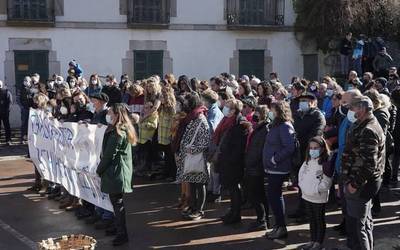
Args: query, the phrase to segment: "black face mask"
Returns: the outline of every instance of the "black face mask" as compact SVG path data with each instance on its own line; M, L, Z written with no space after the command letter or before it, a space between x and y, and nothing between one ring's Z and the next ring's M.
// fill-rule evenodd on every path
M347 115L349 109L346 107L342 105L341 106L340 104L339 109L343 115Z
M260 120L259 116L257 115L253 115L252 119L254 123L255 121L257 124Z

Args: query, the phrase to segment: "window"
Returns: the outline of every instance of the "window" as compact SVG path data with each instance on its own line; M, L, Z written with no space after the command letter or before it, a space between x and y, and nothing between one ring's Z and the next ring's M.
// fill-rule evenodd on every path
M163 51L156 51L136 50L138 51L134 51L134 78L135 80L139 80L147 78L153 75L156 75L163 76Z
M166 25L169 24L170 18L170 0L130 0L128 3L128 23L131 24Z
M271 25L284 25L284 4L285 0L227 0L227 17L228 25L235 26L248 26Z
M257 77L262 79L265 78L264 73L264 50L239 50L239 76L245 75L252 76L250 75L254 75Z
M52 0L8 0L8 21L25 21L36 22L34 21L41 22L54 22L54 5Z

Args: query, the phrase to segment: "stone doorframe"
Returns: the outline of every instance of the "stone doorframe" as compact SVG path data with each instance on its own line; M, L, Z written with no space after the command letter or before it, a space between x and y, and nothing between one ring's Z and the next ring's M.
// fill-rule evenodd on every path
M268 41L264 39L237 39L236 42L236 49L237 50L233 51L233 56L230 60L230 73L236 75L234 76L242 77L240 76L239 75L239 50L264 50L264 78L267 78L269 75L273 70L273 58L269 49L268 48Z
M130 79L134 79L134 50L154 50L163 51L163 74L173 73L173 60L170 56L170 52L167 49L167 41L157 40L129 40L129 49L126 53L126 57L122 59L122 74L129 74ZM164 76L159 76L162 78Z
M61 66L60 61L57 60L57 52L52 50L52 44L51 39L24 38L9 38L9 50L5 52L4 71L4 81L6 85L11 92L14 100L18 100L16 88L15 69L15 64L14 51L23 50L37 50L48 51L49 76L55 73L60 74L61 70ZM19 126L20 122L19 113L19 106L17 105L18 101L15 101L13 106L11 108L10 122L13 127ZM46 79L40 79L43 80L48 80Z

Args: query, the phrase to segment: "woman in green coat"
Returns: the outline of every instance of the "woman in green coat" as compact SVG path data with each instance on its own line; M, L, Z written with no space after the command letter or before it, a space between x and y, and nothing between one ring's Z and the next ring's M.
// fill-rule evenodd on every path
M128 236L126 226L125 211L123 199L123 194L132 192L131 178L132 176L132 160L131 145L136 143L137 139L134 129L130 121L126 107L122 103L118 103L109 108L106 118L109 125L104 135L102 147L101 159L97 169L97 173L101 178L101 191L105 193L109 194L110 199L113 206L115 217L115 229L114 233L118 236L113 240L113 245L116 246L121 245L128 242Z

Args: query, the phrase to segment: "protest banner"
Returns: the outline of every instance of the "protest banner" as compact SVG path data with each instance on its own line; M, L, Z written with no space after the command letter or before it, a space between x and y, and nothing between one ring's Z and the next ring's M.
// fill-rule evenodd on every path
M99 163L103 137L107 126L101 126L66 122L62 123L55 119L50 118L46 112L33 109L30 110L28 129L28 141L30 157L43 178L46 180L60 184L72 195L78 197L106 210L113 211L111 203L108 194L102 193L100 189L100 177L96 174L96 170Z

